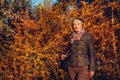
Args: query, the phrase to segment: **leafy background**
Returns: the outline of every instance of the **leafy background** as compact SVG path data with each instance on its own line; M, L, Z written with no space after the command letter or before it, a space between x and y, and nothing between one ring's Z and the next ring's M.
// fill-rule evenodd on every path
M96 59L96 68L95 77L94 75L95 80L119 80L120 78L120 23L120 2L117 0L99 0L89 1L80 0L82 1L70 0L58 0L58 3L54 4L55 5L51 4L51 0L45 0L44 5L40 4L38 5L34 8L32 8L31 3L31 1L27 0L1 0L0 3L0 79L3 80L68 80L69 78L68 74L64 70L60 68L60 54L63 53L69 42L71 32L72 32L71 24L71 20L77 17L83 18L85 22L85 30L89 32L93 36L94 40L95 53Z

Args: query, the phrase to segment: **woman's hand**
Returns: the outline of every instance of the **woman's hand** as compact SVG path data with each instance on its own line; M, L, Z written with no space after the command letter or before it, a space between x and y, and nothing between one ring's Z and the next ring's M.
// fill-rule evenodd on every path
M65 60L65 59L67 56L68 55L62 54L61 55L61 60Z
M94 71L90 71L89 74L89 75L91 79L94 75Z

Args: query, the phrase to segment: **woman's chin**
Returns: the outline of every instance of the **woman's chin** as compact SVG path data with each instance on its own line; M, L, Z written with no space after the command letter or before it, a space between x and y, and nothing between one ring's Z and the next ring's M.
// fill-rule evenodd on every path
M79 32L81 30L76 30L74 31Z

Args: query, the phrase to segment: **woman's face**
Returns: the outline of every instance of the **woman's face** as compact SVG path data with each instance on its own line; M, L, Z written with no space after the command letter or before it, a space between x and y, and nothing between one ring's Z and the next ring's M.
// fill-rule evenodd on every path
M83 29L83 22L77 19L76 18L73 22L73 28L75 32L78 32Z

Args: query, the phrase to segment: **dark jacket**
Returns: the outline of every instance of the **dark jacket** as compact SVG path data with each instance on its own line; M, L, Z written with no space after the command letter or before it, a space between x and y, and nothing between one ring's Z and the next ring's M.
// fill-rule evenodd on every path
M69 66L73 67L84 66L88 65L89 66L89 70L95 71L95 57L93 45L93 41L92 37L89 33L85 32L82 36L80 40L77 40L72 43L70 43L69 48L69 52L68 56L69 54L69 58L68 62Z

